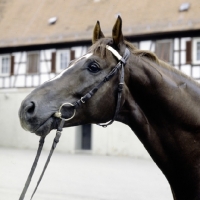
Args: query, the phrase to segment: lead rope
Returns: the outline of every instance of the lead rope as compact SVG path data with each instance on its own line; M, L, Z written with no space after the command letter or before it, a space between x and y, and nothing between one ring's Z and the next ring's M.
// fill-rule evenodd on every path
M41 174L38 181L36 186L33 192L30 200L32 200L33 197L42 179L46 169L53 153L55 148L56 148L56 146L59 141L61 134L63 126L65 122L66 121L62 120L56 132L56 135L53 142L49 155L46 161L45 165Z
M35 159L31 168L31 170L26 181L25 185L21 194L19 200L23 200L25 196L27 190L29 186L33 175L37 165L37 163L39 159L43 146L45 138L46 137L41 137L39 141L39 144Z
M44 167L39 179L35 188L32 194L31 199L32 199L41 181L45 171L47 167L56 146L59 141L59 139L61 135L62 129L64 125L65 121L66 120L62 119L58 128L56 132L56 135L53 142L50 152ZM42 150L45 138L46 137L41 137L39 143L39 145L35 159L30 172L24 187L19 199L19 200L23 200L25 196L27 190L31 181L33 175Z

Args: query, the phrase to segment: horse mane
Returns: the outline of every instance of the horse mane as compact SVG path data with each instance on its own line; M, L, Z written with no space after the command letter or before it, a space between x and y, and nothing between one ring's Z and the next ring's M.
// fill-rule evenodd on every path
M126 46L127 46L132 53L132 54L136 55L140 57L145 57L149 59L154 62L159 63L159 59L158 58L153 52L146 50L140 50L136 48L133 44L127 41L125 41Z
M177 70L177 69L173 67L169 64L164 61L159 59L153 52L146 50L140 50L136 48L133 44L127 41L125 41L126 46L128 47L133 54L138 56L140 57L144 57L148 58L149 61L152 61L158 65L158 66L166 68L171 71L177 74L178 75L180 75L185 78L189 80L199 87L200 87L200 84L192 78L179 70ZM152 62L149 62L150 65L152 65Z
M145 60L148 60L150 65L151 65L154 63L159 66L167 69L177 74L178 75L180 75L194 83L199 87L200 87L200 84L192 78L179 70L173 67L169 64L164 61L159 59L153 52L146 50L141 50L137 48L131 43L125 40L125 44L129 49L131 52L133 54L141 58L148 58ZM106 45L110 45L108 44L113 40L110 38L105 38L99 40L94 44L90 47L89 51L93 52L97 52L101 54L100 55L103 59L107 54L111 52L106 51Z

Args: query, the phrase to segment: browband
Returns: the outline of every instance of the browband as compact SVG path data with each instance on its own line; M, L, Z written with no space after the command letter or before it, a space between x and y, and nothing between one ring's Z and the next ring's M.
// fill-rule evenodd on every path
M116 57L117 57L118 60L121 60L122 58L122 56L114 49L112 47L108 45L106 45L106 49L107 49L112 52L112 54Z

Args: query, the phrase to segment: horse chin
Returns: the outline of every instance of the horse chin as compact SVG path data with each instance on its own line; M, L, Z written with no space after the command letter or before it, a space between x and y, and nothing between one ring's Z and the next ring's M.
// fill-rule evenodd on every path
M52 129L56 128L56 120L52 117L48 118L47 120L34 130L30 131L33 133L34 133L39 136L45 136L49 134Z

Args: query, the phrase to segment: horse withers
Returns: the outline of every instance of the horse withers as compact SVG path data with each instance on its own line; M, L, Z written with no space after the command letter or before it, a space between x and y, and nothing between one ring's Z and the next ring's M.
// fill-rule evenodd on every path
M165 175L172 189L174 199L179 200L195 200L200 199L200 92L200 88L199 84L179 71L160 60L152 53L148 51L139 50L124 39L122 32L122 21L119 16L112 30L112 38L105 37L101 30L99 22L95 26L92 40L93 44L87 53L83 56L75 60L60 74L54 78L46 82L29 94L22 103L19 112L20 121L23 128L40 136L46 136L52 129L56 129L61 120L55 114L64 103L69 101L73 106L75 101L82 104L76 108L76 114L72 119L65 122L64 127L94 123L104 123L113 119L117 105L118 94L121 69L108 81L103 84L88 101L84 102L83 97L91 91L115 68L120 59L118 56L123 56L127 48L131 52L124 66L124 82L121 94L119 106L119 111L115 119L129 126L141 141L155 162ZM62 116L69 119L73 112L69 105L68 107L62 110Z

